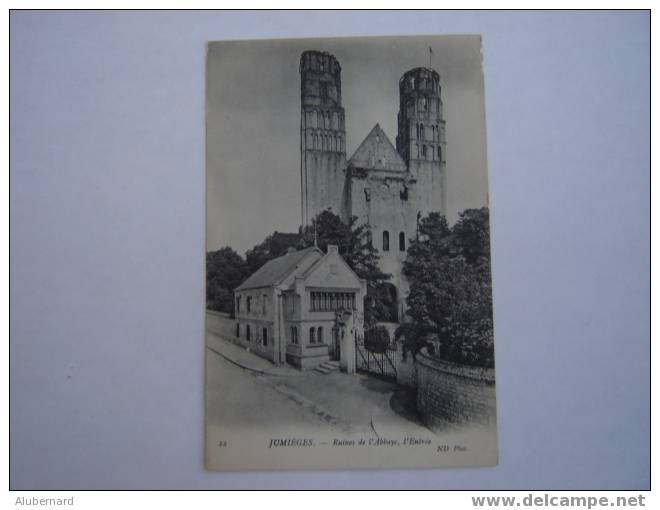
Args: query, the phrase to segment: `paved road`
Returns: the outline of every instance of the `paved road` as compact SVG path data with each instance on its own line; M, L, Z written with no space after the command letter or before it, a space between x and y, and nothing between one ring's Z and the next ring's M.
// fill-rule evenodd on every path
M379 435L387 429L409 434L428 433L412 413L401 412L406 406L400 404L402 400L414 400L414 393L407 392L393 382L362 374L347 374L339 372L321 374L315 371L282 370L276 375L265 374L239 367L221 355L224 349L218 350L220 342L227 342L215 337L212 348L207 350L207 423L220 424L224 427L251 427L272 429L306 426L319 430L344 434ZM243 356L255 356L241 350Z
M343 447L344 442L410 436L430 438L434 435L401 410L404 406L395 406L400 412L393 411L392 404L403 398L411 399L395 383L360 374L306 372L281 370L276 375L244 368L226 358L229 349L218 349L217 341L213 348L207 348L206 367L206 398L207 466L212 469L275 469L279 466L311 466L320 467L360 465L362 454L360 450L349 464L345 456L353 451L350 446ZM369 451L369 462L364 461L364 465L389 465L396 456L396 450L378 449ZM308 440L313 448L279 448L275 442ZM338 440L343 446L333 447Z
M262 376L241 368L230 362L211 350L207 350L206 367L206 419L208 424L215 425L222 424L223 428L236 429L290 426L294 424L309 424L315 426L320 423L319 418L297 403L279 392L266 382Z

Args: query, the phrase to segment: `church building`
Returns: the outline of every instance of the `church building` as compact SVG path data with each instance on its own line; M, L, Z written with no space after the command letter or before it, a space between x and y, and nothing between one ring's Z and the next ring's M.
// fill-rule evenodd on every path
M419 219L431 212L445 213L446 179L445 125L441 96L440 77L434 69L419 67L406 72L399 81L399 106L396 141L394 146L379 124L375 125L350 158L346 157L345 111L342 106L341 67L336 58L327 52L305 51L300 59L301 91L301 212L303 225L309 225L317 214L328 209L346 221L354 215L359 223L370 225L372 242L379 252L381 270L392 275L390 282L393 301L398 304L396 320L401 320L408 288L402 269L408 244L415 237Z

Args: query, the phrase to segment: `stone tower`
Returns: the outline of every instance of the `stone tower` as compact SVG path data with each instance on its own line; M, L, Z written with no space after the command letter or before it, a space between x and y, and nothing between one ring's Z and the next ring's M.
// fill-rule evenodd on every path
M301 56L300 63L301 85L301 190L302 202L301 207L302 225L309 225L314 217L323 210L329 209L336 214L341 214L341 205L346 163L345 142L345 119L344 110L341 104L341 68L335 57L329 53L316 51L305 51Z
M415 68L405 73L399 81L400 104L398 116L398 133L396 139L396 149L406 163L409 171L417 181L412 192L422 215L432 211L439 211L446 215L446 156L445 123L443 119L443 107L441 99L440 78L436 71L426 68Z

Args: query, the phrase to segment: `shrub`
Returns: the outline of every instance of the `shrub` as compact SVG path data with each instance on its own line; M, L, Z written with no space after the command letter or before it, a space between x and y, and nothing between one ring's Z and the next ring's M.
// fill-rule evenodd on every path
M365 332L365 347L368 351L376 353L384 353L390 346L390 337L388 331L384 326L380 325L381 326L376 326L369 329Z

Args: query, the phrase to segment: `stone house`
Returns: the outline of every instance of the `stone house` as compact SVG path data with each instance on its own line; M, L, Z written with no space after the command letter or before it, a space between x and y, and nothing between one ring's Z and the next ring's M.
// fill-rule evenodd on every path
M363 336L363 304L366 293L366 281L358 277L340 256L336 246L330 245L325 255L317 246L297 251L290 249L288 253L266 263L235 289L235 342L276 364L288 363L302 369L310 369L330 360L337 360L344 371L351 373L355 371L355 338Z

